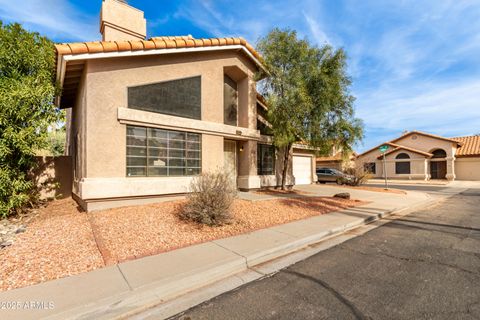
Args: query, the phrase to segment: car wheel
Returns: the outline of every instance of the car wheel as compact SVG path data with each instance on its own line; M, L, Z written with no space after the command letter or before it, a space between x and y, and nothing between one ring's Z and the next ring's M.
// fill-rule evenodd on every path
M343 183L342 179L337 179L336 182L338 185L343 185Z

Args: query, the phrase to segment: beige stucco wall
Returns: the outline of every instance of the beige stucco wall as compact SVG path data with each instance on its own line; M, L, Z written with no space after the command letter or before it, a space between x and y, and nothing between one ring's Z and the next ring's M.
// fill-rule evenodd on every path
M67 116L66 155L70 156L72 161L73 181L72 192L77 193L79 188L79 183L82 177L86 176L87 169L86 152L86 132L87 96L87 90L86 81L87 75L86 68L84 68L79 85L75 104L75 108L73 108L67 112Z
M126 126L118 122L117 113L117 107L127 107L127 87L201 75L201 103L202 109L201 120L223 124L223 83L224 67L234 65L242 70L252 78L255 66L234 53L222 52L224 53L194 54L184 54L112 59L95 60L90 62L87 67L88 106L87 119L88 134L87 139L87 156L88 178L107 177L124 177L126 169ZM203 165L209 167L208 155L203 161Z
M428 180L428 160L422 155L412 152L404 150L399 150L386 156L386 165L387 177L391 178L400 179L413 179ZM410 161L410 174L396 174L395 165L396 167L396 162L400 162L404 160L395 160L396 156L401 153L406 153L411 157L406 161ZM380 160L380 166L383 166L382 160ZM381 177L384 177L383 172L382 173Z
M100 15L100 30L102 34L102 40L107 41L132 40L144 40L146 35L146 21L144 17L144 12L119 1L115 0L104 0L102 3L102 7Z
M376 165L376 172L374 175L375 178L383 177L383 165L382 161L377 159L377 157L381 155L381 152L376 149L370 152L360 156L359 157L355 159L355 166L358 168L363 168L365 163L375 163Z
M59 156L57 157L46 156L42 157L36 157L36 161L37 165L32 172L35 184L39 193L40 199L64 198L71 196L73 178L72 177L72 160L70 156Z
M75 195L83 199L94 199L124 197L133 197L186 192L191 177L162 177L126 178L126 123L143 126L164 127L176 130L198 132L202 134L202 171L215 170L223 166L223 138L235 139L244 144L245 154L254 155L250 160L239 159L240 170L247 178L247 186L251 187L260 186L259 179L256 175L256 141L260 136L256 128L256 92L253 77L257 67L240 53L224 51L204 53L167 55L90 60L86 65L75 108L70 112L72 121L70 143L79 134L79 156L80 166L74 186ZM197 126L200 121L127 109L127 87L171 80L201 75L201 127ZM225 126L223 118L223 77L226 69L238 71L239 91L239 127Z
M431 152L437 149L441 149L445 150L448 158L454 156L455 148L454 143L447 141L426 136L417 134L412 134L414 135L407 136L399 140L394 142L395 143L404 146L409 147L425 152Z
M455 162L456 179L463 180L480 181L480 157L463 157L461 158L457 158Z

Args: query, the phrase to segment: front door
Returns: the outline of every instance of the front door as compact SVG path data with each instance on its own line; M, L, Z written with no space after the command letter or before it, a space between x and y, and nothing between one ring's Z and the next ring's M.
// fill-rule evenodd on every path
M224 169L231 177L232 181L236 186L237 174L237 164L236 145L236 141L228 140L224 140Z
M446 161L432 161L430 164L431 178L434 179L445 179L446 177Z

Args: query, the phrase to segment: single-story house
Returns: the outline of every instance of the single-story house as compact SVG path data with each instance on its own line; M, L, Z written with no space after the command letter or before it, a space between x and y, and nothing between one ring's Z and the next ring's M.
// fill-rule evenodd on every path
M480 135L448 138L419 131L409 131L397 138L375 147L357 156L355 164L370 172L377 178L384 177L383 162L383 153L379 150L379 146L389 146L384 154L387 177L399 179L416 179L425 180L436 179L459 180L480 180Z
M225 169L232 174L239 189L246 190L277 185L280 177L283 157L274 149L265 118L266 103L257 93L254 75L264 68L259 54L243 38L224 38L196 39L191 36L165 36L146 39L146 22L143 12L119 0L103 0L100 21L101 41L57 44L57 78L63 89L55 104L66 111L67 147L66 153L72 157L73 169L72 195L85 210L92 210L157 201L160 196L186 193L193 178L203 172ZM316 179L314 151L304 146L296 144L287 183L291 185L312 183Z

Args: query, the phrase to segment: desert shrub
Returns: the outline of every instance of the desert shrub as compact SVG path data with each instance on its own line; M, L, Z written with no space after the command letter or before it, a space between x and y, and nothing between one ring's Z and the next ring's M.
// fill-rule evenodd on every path
M193 180L190 185L190 192L187 196L187 202L180 214L181 218L210 226L216 226L230 223L232 219L231 206L236 196L237 192L236 187L230 175L224 172L219 171L217 172L204 173Z
M342 183L348 185L353 186L357 186L365 184L370 178L371 180L372 174L369 172L362 169L364 168L347 168L346 173L349 177L348 179L344 178L342 179Z

